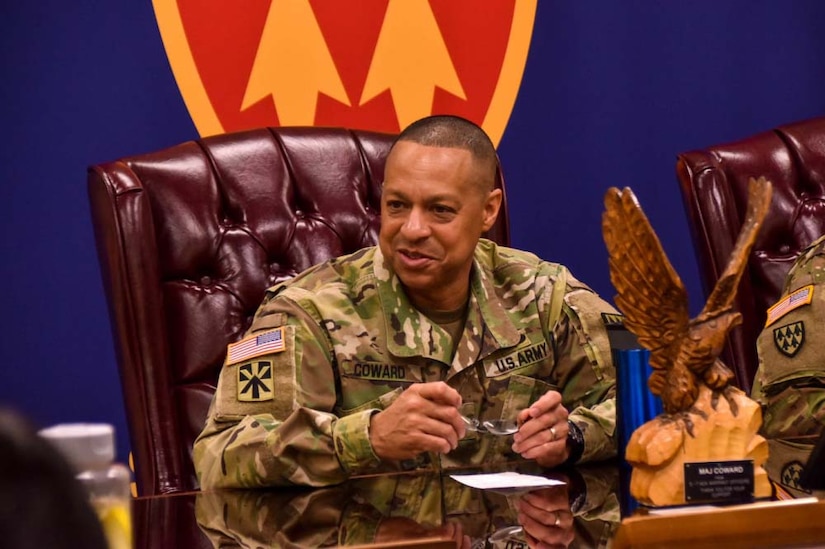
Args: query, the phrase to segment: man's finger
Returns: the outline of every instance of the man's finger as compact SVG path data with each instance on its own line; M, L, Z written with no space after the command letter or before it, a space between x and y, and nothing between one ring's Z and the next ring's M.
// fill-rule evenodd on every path
M552 390L547 392L528 408L528 412L531 417L535 418L545 414L551 411L555 408L561 405L562 401L561 393Z
M447 453L457 447L460 438L458 433L452 424L430 415L422 416L417 422L414 429L423 436L443 441L443 444L439 444L434 447L426 448L430 451L437 451L443 453Z
M423 398L441 404L453 406L457 407L461 405L462 400L460 394L453 388L443 382L429 382L412 385L408 390L416 390L417 394Z

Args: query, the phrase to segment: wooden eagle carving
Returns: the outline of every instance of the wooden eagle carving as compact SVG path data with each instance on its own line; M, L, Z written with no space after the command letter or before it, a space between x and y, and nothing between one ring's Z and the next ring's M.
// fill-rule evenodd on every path
M688 411L697 399L701 383L716 392L726 388L733 377L732 371L718 359L730 330L741 323L741 314L733 310L733 301L751 249L768 209L772 193L772 184L764 178L749 180L747 215L726 269L719 279L700 314L693 319L689 318L689 306L685 287L666 256L661 244L631 189L610 188L605 197L605 210L602 220L603 235L608 250L611 280L617 292L615 300L617 306L624 315L626 328L636 335L640 344L650 350L650 362L653 372L648 381L650 391L661 397L666 414L673 414Z

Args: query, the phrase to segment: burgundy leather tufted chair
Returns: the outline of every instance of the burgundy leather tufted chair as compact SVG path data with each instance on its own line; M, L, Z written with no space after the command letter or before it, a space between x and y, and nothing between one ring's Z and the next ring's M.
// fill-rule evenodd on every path
M377 243L380 219L380 198L385 158L395 136L365 131L307 127L303 128L268 128L216 136L188 142L154 153L129 157L88 168L88 187L96 239L113 330L140 496L197 489L191 458L192 443L202 428L228 344L241 337L268 287L322 261ZM509 225L505 200L496 224L486 236L501 244L509 245ZM499 171L496 185L503 189L504 183Z
M727 265L746 212L747 184L749 177L766 176L774 185L773 202L750 256L747 269L742 279L735 305L743 317L743 324L731 332L722 360L734 369L739 387L749 393L758 364L755 342L765 322L767 309L780 297L785 276L794 260L804 247L825 231L825 118L817 118L787 125L735 142L679 154L676 169L688 215L706 298Z

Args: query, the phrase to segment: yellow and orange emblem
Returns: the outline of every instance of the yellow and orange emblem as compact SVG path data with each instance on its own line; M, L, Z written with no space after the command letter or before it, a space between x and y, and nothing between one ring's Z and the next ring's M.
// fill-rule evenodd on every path
M349 2L338 0L153 0L156 17L172 70L190 114L201 136L264 126L339 126L396 132L414 120L430 114L448 113L463 116L481 125L498 145L511 113L523 75L535 17L536 0L361 0Z

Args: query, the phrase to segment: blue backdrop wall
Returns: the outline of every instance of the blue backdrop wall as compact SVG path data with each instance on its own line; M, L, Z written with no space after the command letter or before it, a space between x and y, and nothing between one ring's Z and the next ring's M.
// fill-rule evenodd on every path
M531 47L519 96L499 148L508 185L514 245L570 266L574 273L609 299L613 295L600 228L603 193L610 186L632 186L689 291L695 313L701 306L701 291L686 219L674 173L675 155L681 151L736 139L787 122L825 114L825 1L698 0L688 3L643 1L601 2L539 0ZM1 126L5 134L0 165L0 191L4 208L0 230L4 253L0 278L1 341L0 405L16 407L41 426L63 421L109 421L117 426L121 459L129 447L109 324L90 222L85 183L86 165L169 146L197 136L169 67L149 0L66 2L43 0L3 4Z

